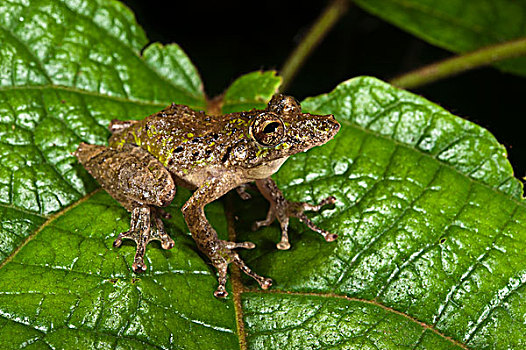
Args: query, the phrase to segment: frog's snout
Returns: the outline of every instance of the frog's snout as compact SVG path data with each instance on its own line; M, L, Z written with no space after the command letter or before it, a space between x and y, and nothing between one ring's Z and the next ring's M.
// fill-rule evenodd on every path
M314 137L319 139L324 143L332 139L337 133L340 129L341 126L332 114L328 115L319 116L318 121L316 128Z
M335 119L333 115L332 114L330 115L325 116L327 121L326 121L328 125L327 126L328 131L329 129L330 138L334 137L338 132L339 131L341 126L339 122Z

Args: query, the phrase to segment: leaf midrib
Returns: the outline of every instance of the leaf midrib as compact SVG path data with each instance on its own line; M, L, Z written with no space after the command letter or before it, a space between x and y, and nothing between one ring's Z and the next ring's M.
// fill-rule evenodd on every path
M299 296L310 296L326 298L332 298L341 299L353 302L357 302L372 305L383 309L390 313L401 316L420 326L425 330L429 330L459 347L463 349L468 349L467 346L437 330L432 326L409 315L380 303L375 300L371 300L346 296L334 293L297 292L276 289L271 290L250 289L246 288L241 291L241 294L245 293L262 294L277 294Z
M245 287L241 279L241 270L237 266L230 269L230 277L231 281L236 322L236 327L239 343L240 350L244 350L248 349L246 338L245 324L243 318L243 308L242 306L241 295ZM235 226L235 218L233 202L231 194L228 194L226 198L225 213L227 220L228 239L235 242L237 237Z
M78 94L92 96L112 100L117 102L126 103L131 103L141 105L150 106L154 106L162 108L171 103L172 102L167 102L144 100L133 98L127 98L119 96L102 94L98 92L86 90L79 89L79 88L62 85L50 84L44 85L33 85L13 86L5 87L7 86L0 87L0 92L5 92L21 90L44 90L48 89L53 90L58 90L76 93Z

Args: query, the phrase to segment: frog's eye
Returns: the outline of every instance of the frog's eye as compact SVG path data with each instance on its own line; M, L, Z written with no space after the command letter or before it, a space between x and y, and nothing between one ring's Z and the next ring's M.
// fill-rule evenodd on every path
M273 113L267 113L261 113L255 117L249 127L249 135L260 145L266 147L274 147L281 143L285 135L285 129L283 121L278 116Z

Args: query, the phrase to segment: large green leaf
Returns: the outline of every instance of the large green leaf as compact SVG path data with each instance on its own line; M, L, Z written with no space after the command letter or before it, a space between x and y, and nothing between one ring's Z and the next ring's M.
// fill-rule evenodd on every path
M475 1L455 0L355 0L358 5L368 11L433 44L446 49L459 53L470 51L486 46L526 36L526 2L513 0L479 0ZM498 67L505 71L526 76L526 58L522 57L508 60L497 64Z
M161 46L155 43L144 50L141 58L140 51L147 41L145 35L135 22L132 13L116 1L2 1L0 6L0 153L2 160L0 167L0 210L5 221L0 226L0 257L5 258L40 224L48 214L63 209L97 187L71 154L81 141L104 144L109 135L107 125L112 118L130 119L140 118L173 102L184 103L202 109L206 104L199 76L190 61L177 45Z
M256 250L241 252L252 268L276 281L270 292L262 292L232 268L228 300L218 300L211 295L216 285L215 270L199 255L178 210L191 193L179 188L165 226L177 244L170 252L153 243L147 252L148 271L138 276L130 268L135 248L129 241L117 250L111 244L118 233L128 228L130 215L95 183L70 154L80 141L104 144L108 134L106 127L112 118L140 118L174 101L202 109L206 104L197 73L184 53L175 44L164 47L154 44L138 54L146 38L127 9L114 1L58 1L4 2L0 17L1 48L0 151L0 348L181 348L190 349L281 348L364 348L399 349L520 348L526 346L524 289L526 271L522 263L525 249L526 215L520 182L513 177L503 149L486 130L454 116L426 100L368 77L345 81L331 93L303 101L304 110L334 114L343 125L334 141L288 160L276 178L288 198L315 201L333 193L338 199L337 204L311 216L319 225L339 234L337 242L327 243L293 219L291 230L292 250L283 252L274 247L280 236L277 224L251 234L251 221L264 217L267 205L260 195L247 202L230 195L225 209L221 200L206 207L208 218L223 238L237 233L237 240L248 239L258 243ZM253 108L270 98L279 80L271 71L242 76L225 94L224 109Z
M255 255L243 254L257 271L275 278L274 293L294 293L293 304L310 305L317 300L319 309L303 322L294 315L293 322L274 310L284 306L282 301L267 301L265 293L250 293L243 297L251 304L266 306L258 318L246 316L255 329L248 332L250 344L256 345L266 339L292 339L303 347L339 344L372 343L378 348L417 347L436 348L428 337L445 336L474 348L520 348L526 346L526 327L524 323L526 270L523 262L526 249L526 210L520 181L514 178L503 147L486 130L452 115L424 99L371 78L357 78L341 84L329 94L307 99L301 104L310 112L336 114L343 127L333 142L290 159L275 177L287 196L296 200L317 201L331 194L339 199L335 207L313 217L320 226L340 235L336 244L327 244L301 224L293 225L292 250L278 253L272 246L279 236L277 228L269 228L253 234L246 234L251 221L263 217L254 213L239 224L240 240L250 238L264 248ZM378 334L366 339L359 332L378 333L387 324L401 324L397 320L401 314L423 327L414 340L413 336L376 339ZM388 314L375 319L380 325L365 318L356 320L355 312L369 314L369 310ZM345 305L345 312L326 311L324 303ZM330 340L319 343L313 329L329 332ZM329 330L335 327L354 330L334 335ZM248 213L257 212L249 207Z

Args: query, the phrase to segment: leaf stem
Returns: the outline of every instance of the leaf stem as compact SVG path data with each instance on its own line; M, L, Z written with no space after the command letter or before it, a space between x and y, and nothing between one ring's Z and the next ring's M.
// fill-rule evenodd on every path
M291 53L286 60L280 72L283 80L280 88L280 92L286 89L306 60L327 34L347 10L348 6L348 0L332 0L327 6L320 15L295 49Z
M238 335L239 339L240 350L246 350L248 349L246 337L246 333L243 312L243 308L241 298L241 294L245 288L241 280L241 271L236 267L234 268L230 267L230 276L232 287L233 299L236 321ZM227 218L228 236L228 240L235 242L236 238L235 223L234 212L233 193L226 194L225 213Z
M503 60L526 55L526 37L485 47L422 67L399 76L391 80L390 83L398 87L408 89L415 88L476 68L494 63Z

